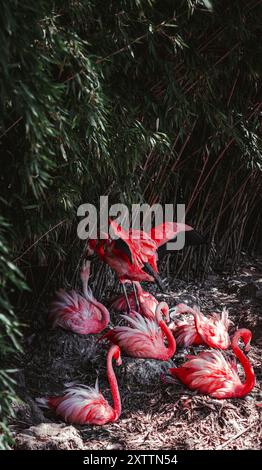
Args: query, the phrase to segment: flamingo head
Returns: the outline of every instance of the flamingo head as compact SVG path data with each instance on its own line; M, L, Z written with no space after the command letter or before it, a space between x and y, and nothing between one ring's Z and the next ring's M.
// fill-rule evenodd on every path
M122 364L121 353L119 346L116 345L112 347L113 349L113 356L112 356L115 360L117 365L120 366Z
M133 281L133 283L135 286L137 290L138 294L139 295L143 294L143 290L141 285L140 282L136 281ZM144 300L142 297L140 301L144 301Z
M90 260L84 260L83 263L81 270L80 276L82 280L87 282L89 280L90 274L90 268L91 264Z
M250 330L244 328L237 330L234 335L232 342L232 347L234 343L235 347L236 346L240 338L241 338L244 343L245 347L244 349L246 353L247 352L250 350L250 343L252 338L252 334Z
M87 256L92 256L94 255L97 243L97 240L93 239L89 239L86 246L87 252L86 251Z
M169 311L169 307L167 303L165 302L161 302L157 305L156 309L155 316L158 324L161 320L162 322L162 314L165 318L165 320L168 324L170 322Z

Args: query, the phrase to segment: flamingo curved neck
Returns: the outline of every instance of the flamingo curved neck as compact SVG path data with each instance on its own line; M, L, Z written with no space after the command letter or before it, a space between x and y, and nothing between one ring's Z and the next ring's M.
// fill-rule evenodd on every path
M166 337L168 342L168 346L165 350L165 356L166 356L164 360L167 360L171 358L175 354L176 350L176 342L174 337L172 333L166 324L162 319L159 324L160 327L162 331Z
M162 314L164 314L166 318L167 321L169 321L169 308L167 303L165 302L160 302L157 306L156 308L155 315L156 320L159 325L162 320Z
M88 280L85 278L83 278L81 279L82 283L82 289L84 296L88 301L90 296L90 294L89 296L88 287Z
M239 396L243 396L248 394L253 388L255 384L255 376L254 371L249 361L244 353L240 348L238 345L238 341L242 336L236 333L232 341L232 347L233 351L240 362L244 370L245 374L245 381L241 386L239 390Z
M118 385L114 370L113 371L112 360L114 352L111 348L111 350L108 354L107 359L107 370L108 380L110 387L111 392L113 401L113 409L115 413L114 420L118 419L121 413L121 400L119 392Z

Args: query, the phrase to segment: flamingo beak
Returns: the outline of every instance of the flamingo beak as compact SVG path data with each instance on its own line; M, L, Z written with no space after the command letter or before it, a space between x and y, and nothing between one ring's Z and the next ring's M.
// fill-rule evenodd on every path
M170 323L170 316L168 311L165 315L165 319L166 323Z
M143 270L154 278L156 283L162 292L165 292L165 288L161 279L159 275L153 269L150 265L149 263L144 263Z
M86 258L87 260L91 260L95 256L95 252L94 248L91 247L89 243L90 242L87 242L86 249Z
M116 362L117 366L121 366L122 364L122 360L120 356L119 356L117 360L116 358Z
M176 318L177 312L177 306L173 307L169 310L169 315L172 321L173 320Z

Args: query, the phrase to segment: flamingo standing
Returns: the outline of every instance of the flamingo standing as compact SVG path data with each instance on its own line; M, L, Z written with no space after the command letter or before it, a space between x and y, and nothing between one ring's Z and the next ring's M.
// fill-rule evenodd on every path
M222 349L227 349L230 345L230 340L228 332L229 323L233 323L228 318L228 314L227 310L223 309L221 316L217 313L213 313L208 316L204 316L197 307L192 308L184 304L178 304L175 308L175 313L191 313L194 317L193 319L175 320L169 326L175 336L177 345L185 347L192 345L206 344L210 347Z
M140 283L134 280L135 289L136 287L137 297L134 292L127 294L129 306L133 312L139 307L139 312L143 316L149 319L154 319L155 317L156 308L159 302L157 300L153 295L143 289ZM114 299L111 303L111 307L118 311L128 311L128 305L125 296L121 295Z
M40 407L53 409L57 415L62 417L66 422L85 425L83 424L103 425L109 422L115 422L119 417L121 413L121 401L117 381L112 364L114 358L118 366L122 364L120 353L120 349L116 344L109 349L107 356L107 374L113 400L113 408L99 391L98 382L96 382L95 388L82 385L78 385L67 388L66 394L60 397L42 398L36 399Z
M196 390L203 394L207 394L217 399L228 398L242 397L246 395L253 389L255 382L255 377L253 368L247 358L238 345L239 339L242 339L245 345L245 352L249 351L252 334L248 329L239 329L234 335L232 342L232 349L242 365L246 376L244 384L238 376L236 362L225 358L221 351L212 350L207 352L202 352L195 356L189 356L189 360L180 367L176 368L170 368L169 371L171 375L176 377L191 390Z
M143 317L138 312L134 312L134 318L124 315L121 316L129 322L130 326L118 326L110 330L99 339L107 339L114 344L118 344L122 351L131 357L156 359L166 361L170 359L175 354L176 348L176 343L173 335L161 317L161 311L168 319L168 305L164 302L160 302L156 309L156 319L152 320ZM164 336L166 336L168 343L167 348L165 345Z
M88 254L96 252L100 259L109 265L116 273L122 285L128 306L130 311L126 290L124 285L126 281L143 281L156 282L162 291L164 288L157 267L158 253L164 251L168 241L174 241L180 232L185 232L186 244L199 244L204 243L204 238L190 226L180 223L167 222L156 227L148 233L144 231L135 229L130 229L126 231L114 221L110 219L109 222L110 228L114 234L114 238L109 237L101 240L93 239L89 239L87 247Z
M53 322L53 327L58 326L82 335L99 333L105 329L111 319L108 311L104 305L95 299L88 284L90 273L90 261L85 261L83 264L80 275L82 282L84 296L73 290L67 292L62 289L58 290L56 299L52 302L49 316L49 320Z

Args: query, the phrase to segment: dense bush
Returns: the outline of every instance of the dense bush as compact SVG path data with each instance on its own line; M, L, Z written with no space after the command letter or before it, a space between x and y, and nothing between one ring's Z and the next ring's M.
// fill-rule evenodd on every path
M2 0L0 20L1 113L0 118L1 188L0 277L1 281L0 344L1 356L12 366L12 355L19 347L19 328L14 311L22 304L19 292L29 285L31 302L44 302L45 294L54 284L72 276L83 247L76 237L75 222L76 208L82 201L97 203L100 195L109 194L112 202L184 202L187 207L187 220L208 235L211 243L193 256L190 249L175 259L173 267L181 275L205 273L209 269L216 247L216 263L235 265L242 247L254 250L262 233L258 207L261 203L261 142L259 134L261 80L261 2L254 0L231 2L223 0L163 0L123 0L108 2L96 0L32 1ZM12 374L2 369L0 377L2 391L0 400L1 414L9 414L13 394ZM5 431L0 445L8 446L8 439ZM2 418L2 430L6 431L6 421Z

